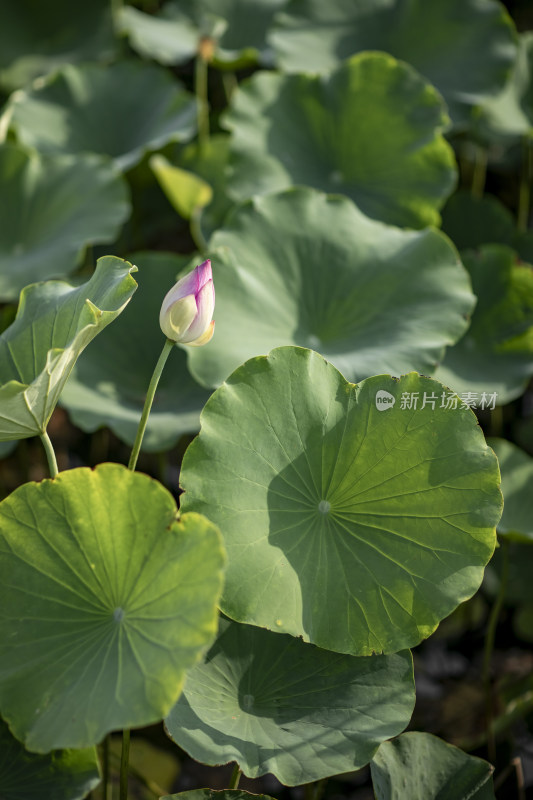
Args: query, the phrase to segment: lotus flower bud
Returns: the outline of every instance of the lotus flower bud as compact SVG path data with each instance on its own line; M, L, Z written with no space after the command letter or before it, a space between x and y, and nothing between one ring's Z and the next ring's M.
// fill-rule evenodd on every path
M212 338L215 324L212 319L215 302L215 296L210 259L206 260L177 282L164 298L160 313L160 327L167 338L176 342L193 346L200 346L206 344Z

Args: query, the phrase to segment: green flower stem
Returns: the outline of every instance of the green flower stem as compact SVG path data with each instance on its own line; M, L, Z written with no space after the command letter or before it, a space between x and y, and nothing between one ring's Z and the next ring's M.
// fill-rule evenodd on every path
M167 338L152 375L148 389L136 436L128 464L128 468L133 471L135 470L143 439L156 390L164 367L170 353L175 344L175 342ZM119 800L127 800L128 780L128 771L130 736L130 730L124 730L123 733L120 769L120 787Z
M46 453L50 474L52 479L56 477L58 473L58 469L57 462L53 446L49 437L45 430L40 437L44 447Z
M495 738L493 724L493 711L491 677L491 662L494 646L496 627L504 600L507 588L509 569L509 546L507 540L502 540L502 572L500 578L500 585L496 599L490 613L485 641L483 665L483 683L485 691L487 736L488 740L488 750L489 760L494 761L495 757Z
M122 747L120 769L119 800L127 800L128 794L128 769L130 740L130 730L126 728L123 732L122 741Z
M128 773L158 800L162 796L167 794L166 790L161 787L154 781L143 775L136 767L131 764L128 764ZM110 760L119 770L120 766L121 756L111 751L110 754Z
M228 788L231 790L237 789L239 784L240 778L242 774L242 771L237 763L236 763L231 776L229 786Z
M145 431L149 416L152 406L154 397L163 369L170 353L175 344L175 342L167 338L162 351L155 368L149 385L144 405L135 440L128 465L129 470L135 470Z
M199 53L196 59L195 74L195 88L197 107L197 116L199 145L200 153L204 150L205 146L209 141L209 117L208 94L208 63Z

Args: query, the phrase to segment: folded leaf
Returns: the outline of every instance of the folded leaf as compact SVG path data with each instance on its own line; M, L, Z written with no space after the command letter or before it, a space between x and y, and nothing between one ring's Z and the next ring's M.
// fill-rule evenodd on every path
M131 274L136 268L119 258L109 256L99 259L95 273L88 282L78 287L59 281L50 281L29 286L22 291L19 307L15 321L0 337L0 440L21 439L43 433L76 360L88 343L119 314L129 301L137 285Z

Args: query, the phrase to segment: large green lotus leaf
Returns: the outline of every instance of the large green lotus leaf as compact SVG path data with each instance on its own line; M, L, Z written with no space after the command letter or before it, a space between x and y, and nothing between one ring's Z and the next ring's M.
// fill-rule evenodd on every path
M294 344L313 348L327 357L351 381L384 371L396 374L414 369L429 374L443 356L444 346L457 340L464 331L475 302L466 273L449 241L435 230L404 231L367 219L346 197L326 195L304 188L254 199L238 209L210 240L217 298L215 335L208 347L189 350L189 365L196 378L206 386L218 386L237 366L251 356L264 354L277 345Z
M298 636L327 649L359 655L394 652L415 645L435 630L440 620L476 591L495 546L495 526L502 514L497 459L486 443L472 411L456 402L458 398L436 381L412 373L400 379L381 374L354 386L318 354L302 348L284 347L245 363L211 396L201 416L201 433L187 450L182 467L183 509L205 512L220 527L228 550L229 568L221 608L230 618Z
M363 658L329 652L286 635L281 636L257 627L221 620L218 638L203 662L189 671L184 692L164 722L172 738L196 760L213 765L235 760L246 775L254 778L271 772L284 784L295 785L358 769L369 762L380 743L405 729L413 711L415 696L411 654L407 652Z
M81 66L67 65L38 85L16 94L6 112L9 116L11 127L21 142L42 152L79 154L88 151L111 156L118 168L123 170L134 166L147 150L157 150L170 141L187 141L194 135L196 127L196 110L194 98L166 71L154 65L126 61L107 66L91 64Z
M88 343L121 312L138 286L131 275L135 268L130 264L112 255L99 260L94 274L86 284L76 287L64 282L52 281L31 285L23 290L15 322L0 336L0 440L20 439L43 433L76 360Z
M149 14L131 6L124 6L119 9L117 15L117 26L119 33L128 37L131 47L144 58L152 58L165 65L179 65L191 59L197 52L200 34L196 24L181 10L181 6L172 2L167 2L159 14Z
M506 246L488 245L478 251L463 252L463 261L471 276L473 288L478 300L469 329L456 345L447 350L442 364L435 374L437 378L462 395L470 392L473 400L480 408L504 404L522 394L533 373L533 272L530 266L517 261L516 254Z
M111 57L115 48L111 19L111 8L108 0L80 0L74 4L69 0L56 0L52 3L44 3L40 0L17 0L17 2L4 2L0 4L0 85L9 90L20 88L34 78L48 72L62 64Z
M501 487L504 498L504 510L497 529L499 534L503 537L521 542L533 542L533 500L531 490L533 483L533 459L517 446L503 439L490 439L489 444L494 449L499 461L502 479Z
M453 151L441 134L447 118L442 100L434 88L423 80L410 66L384 54L366 53L355 56L326 77L259 72L236 90L224 123L232 132L233 173L229 188L236 199L246 199L256 194L283 189L293 184L304 184L329 192L346 194L369 216L391 224L417 228L440 223L438 210L455 185L456 173Z
M112 241L130 212L127 185L115 168L106 159L93 155L42 157L12 144L2 144L0 148L0 289L1 300L17 300L21 289L34 281L63 277L76 269L87 245Z
M488 0L432 0L327 0L292 0L284 13L277 16L278 27L270 36L280 66L284 71L324 73L337 67L342 60L362 50L382 50L410 63L436 86L447 101L452 119L457 122L465 118L473 105L477 105L503 88L516 56L516 34L513 22L501 3Z
M476 133L488 142L510 143L524 136L529 136L533 128L533 32L529 31L520 35L518 56L510 79L504 89L494 98L488 100L483 106L474 119L474 128Z
M276 12L286 4L287 0L180 0L180 2L167 2L158 15L150 15L130 7L121 8L118 17L120 31L129 37L130 45L144 57L152 58L163 64L171 65L184 63L196 54L200 40L204 37L213 38L215 64L222 67L235 68L255 64L258 60L269 64L272 59L265 37Z
M222 584L223 551L218 530L208 520L196 514L183 515L177 522L177 507L171 494L153 479L118 464L101 464L94 470L80 467L60 474L56 479L22 485L0 504L0 573L5 592L0 623L0 709L14 734L30 749L41 753L60 747L84 747L98 743L110 730L146 725L162 719L178 698L187 669L197 661L216 633L217 615L216 606Z
M181 272L190 258L164 253L138 253L131 257L140 270L136 275L140 288L127 308L103 337L98 338L77 362L61 396L61 404L68 409L72 421L84 431L91 432L106 424L127 444L133 444L151 376L165 340L159 325L159 312L163 298L175 282L177 273ZM143 442L143 451L162 451L172 447L183 433L196 432L199 427L199 415L210 393L197 384L188 371L185 352L177 347L171 352L159 384Z
M467 754L461 750L428 733L408 732L395 739L382 744L371 762L371 771L376 800L460 800L496 800L491 777L494 768L487 761Z
M77 750L63 750L44 755L40 755L26 751L21 743L12 736L6 724L0 720L0 795L3 800L42 800L47 797L56 800L83 800L91 790L99 784L100 778L95 749Z

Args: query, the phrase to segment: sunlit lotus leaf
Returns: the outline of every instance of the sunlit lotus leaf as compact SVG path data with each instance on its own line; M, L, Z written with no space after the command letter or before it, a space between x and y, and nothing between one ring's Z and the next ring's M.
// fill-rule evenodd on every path
M224 555L216 526L198 514L187 514L178 519L174 497L157 481L118 464L99 464L96 469L74 468L51 480L22 485L0 504L0 572L4 593L0 631L0 709L13 732L30 749L40 753L67 746L79 748L97 744L110 730L142 726L161 720L176 701L182 689L186 670L198 661L216 632L218 598L221 590Z
M519 262L514 252L508 246L488 245L479 250L463 252L463 261L471 276L473 288L478 300L469 329L457 344L447 350L442 364L434 375L461 395L470 392L478 407L485 408L506 403L521 395L533 373L533 270L529 265Z
M415 700L411 653L405 651L388 656L357 658L323 650L286 635L281 636L257 627L221 620L219 635L204 661L189 672L184 692L165 721L168 731L177 744L200 762L215 765L235 760L249 778L271 772L284 784L295 785L354 770L368 763L381 742L404 730L411 716Z
M531 489L533 482L533 460L528 454L512 443L504 439L490 438L489 443L494 450L498 458L502 477L502 491L504 499L504 510L498 526L498 534L511 540L533 543L533 499Z
M111 256L99 259L95 273L87 283L74 287L65 282L51 281L32 285L23 290L16 319L0 337L0 440L20 439L43 433L76 360L82 351L97 334L118 316L128 302L137 286L131 275L135 268L121 259Z
M120 32L128 36L131 46L144 57L152 58L163 64L181 64L196 55L200 40L207 37L213 40L214 65L233 69L255 64L258 60L269 64L272 59L266 40L266 33L271 25L275 13L286 4L286 0L180 0L180 2L167 2L157 15L148 14L128 6L121 8L118 16Z
M68 0L56 0L52 3L44 3L40 0L17 0L17 2L4 2L0 4L0 85L9 90L20 88L32 79L44 74L66 63L70 64L87 60L108 59L114 55L115 47L111 18L111 7L108 0L79 0L75 4Z
M85 249L88 245L105 243L114 239L130 212L127 184L108 160L94 155L41 157L37 154L10 143L0 146L0 300L17 300L22 288L35 281L63 277L74 271L81 261Z
M353 385L319 355L303 348L284 347L245 363L212 395L201 415L201 432L186 451L181 471L182 509L202 512L221 528L230 563L220 609L232 619L294 635L327 649L358 655L393 652L415 645L434 631L440 621L477 590L496 543L495 527L501 516L498 461L485 441L474 414L439 382L411 373L399 379L382 374Z
M495 800L492 776L494 768L485 760L472 756L428 733L418 732L407 732L394 740L383 743L371 762L371 771L376 800L430 800Z
M322 353L351 381L384 371L398 375L413 368L427 374L433 372L447 344L455 342L465 330L475 302L467 275L449 241L436 230L404 231L368 219L345 197L324 195L311 189L295 189L279 194L257 198L237 209L210 240L216 294L216 332L208 347L189 349L189 367L198 381L209 388L220 384L242 361L287 343L309 347Z
M475 132L486 141L500 143L509 144L525 136L530 136L533 129L533 32L529 31L520 35L518 56L510 79L504 89L494 98L487 100L475 118L474 126Z
M125 61L106 66L93 64L79 66L67 65L38 85L17 93L7 109L11 127L21 142L42 152L75 154L93 152L110 156L122 171L135 165L146 151L153 151L172 141L188 141L194 135L196 127L196 110L194 98L166 71L157 66L131 61Z
M231 196L243 200L260 193L280 190L295 184L309 185L324 191L348 195L366 215L391 224L417 228L440 223L439 209L454 187L456 174L453 151L441 134L448 119L442 99L436 90L408 65L381 53L365 53L354 57L327 76L283 75L270 72L257 73L234 92L224 125L232 131L232 176L229 188Z
M410 63L439 89L448 104L452 121L464 121L472 108L503 89L516 56L516 33L513 22L502 4L493 0L412 0L327 0L291 0L284 11L277 16L277 28L270 37L280 67L283 71L324 73L337 67L341 61L363 50L381 50Z
M119 32L127 37L132 48L142 56L146 58L152 58L165 65L176 65L184 63L193 57L197 52L200 33L195 23L183 10L178 3L167 2L159 14L148 14L130 5L125 5L120 8L117 15L117 28Z

